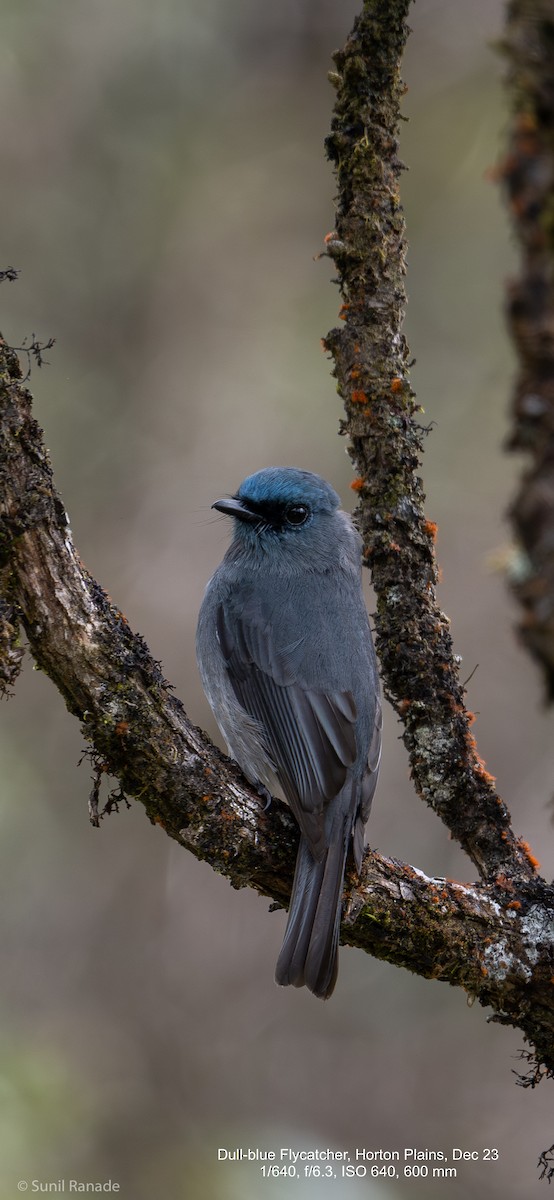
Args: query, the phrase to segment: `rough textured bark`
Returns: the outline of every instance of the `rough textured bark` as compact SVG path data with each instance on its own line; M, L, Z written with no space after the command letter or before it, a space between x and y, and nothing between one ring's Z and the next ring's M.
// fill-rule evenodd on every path
M512 588L524 612L518 627L523 642L542 668L548 701L554 700L554 5L553 0L513 0L508 6L504 51L508 60L507 85L512 108L508 152L497 173L502 181L521 254L520 277L509 282L507 292L507 317L519 363L512 403L512 428L508 443L510 449L526 452L530 459L510 514L520 552L511 571Z
M448 622L436 603L437 569L434 550L435 525L425 518L423 488L419 477L422 431L415 418L418 411L409 380L409 350L401 330L405 301L405 227L398 186L402 165L398 157L398 129L403 88L398 68L406 38L409 0L375 0L365 4L344 49L335 54L337 99L327 150L337 175L338 197L335 231L326 238L328 252L336 264L343 302L340 315L345 323L328 334L325 341L335 360L335 373L347 413L342 432L348 435L360 501L357 517L377 599L376 634L387 694L404 723L404 738L417 791L445 822L485 878L500 872L530 878L534 869L526 850L514 837L507 810L476 751Z
M288 902L298 836L295 823L285 806L275 801L268 811L238 771L189 720L145 645L78 559L62 501L55 490L40 428L32 416L30 394L22 382L17 356L0 342L0 543L3 553L3 581L17 598L17 616L24 627L34 659L60 689L69 710L79 719L97 768L117 777L125 794L140 800L152 821L162 826L169 835L228 878L234 887L251 886L281 903ZM540 880L516 881L506 875L485 886L428 878L412 867L375 854L367 854L361 878L349 878L342 940L419 974L460 986L483 1004L492 1006L498 1018L519 1024L536 1047L542 1062L554 1065L552 1042L554 946L554 892Z
M415 784L478 866L483 882L474 885L427 878L416 868L367 852L360 880L348 879L343 940L397 965L460 986L493 1010L495 1019L520 1026L535 1049L537 1062L554 1071L554 894L539 876L528 848L513 836L507 811L479 759L471 734L446 617L436 608L433 527L425 520L418 468L421 445L414 400L407 378L408 351L400 330L404 303L404 226L398 195L397 131L401 85L398 67L406 35L407 0L370 0L336 62L337 103L327 150L336 164L339 188L336 230L326 243L336 262L344 298L345 329L327 335L346 409L353 456L359 467L360 519L378 598L378 640L386 688L405 724ZM12 683L20 652L16 627L23 625L34 658L58 687L89 741L98 779L104 770L117 777L123 791L143 803L151 820L239 887L248 885L284 904L290 893L298 833L286 807L276 802L267 810L237 770L188 719L147 648L78 559L16 354L0 341L0 589L5 601L5 632L0 643ZM96 822L97 783L90 803Z

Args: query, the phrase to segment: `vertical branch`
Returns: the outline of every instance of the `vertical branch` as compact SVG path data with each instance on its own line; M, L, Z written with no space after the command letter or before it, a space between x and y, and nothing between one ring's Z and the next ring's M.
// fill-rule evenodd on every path
M513 0L508 6L504 47L508 60L507 82L512 109L507 156L499 168L521 254L520 276L508 283L507 308L509 326L519 360L512 402L512 429L508 444L510 449L523 451L531 457L509 515L522 552L511 585L524 613L518 627L524 644L543 669L548 700L554 700L554 3L550 0Z
M15 594L14 577L10 566L4 566L0 571L0 697L9 696L13 690L21 667L24 651L20 641L19 615Z
M499 873L534 874L534 864L511 830L509 815L477 753L459 679L459 663L453 652L449 623L436 604L437 570L434 551L435 525L424 517L422 484L418 475L423 433L414 416L418 412L409 380L409 350L401 330L405 303L405 227L399 192L398 131L403 90L399 67L408 32L409 0L366 0L344 48L335 55L336 70L329 77L338 91L327 149L339 184L335 230L326 237L327 251L336 264L343 303L339 315L344 325L329 332L324 343L334 356L334 370L347 414L341 430L350 438L350 453L359 475L353 485L361 498L357 516L377 598L376 632L386 691L405 725L404 738L417 791L442 818L485 877Z

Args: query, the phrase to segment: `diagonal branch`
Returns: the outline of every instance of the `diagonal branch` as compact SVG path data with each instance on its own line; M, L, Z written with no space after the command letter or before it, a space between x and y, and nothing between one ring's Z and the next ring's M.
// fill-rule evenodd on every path
M406 20L410 0L367 0L344 49L334 56L337 69L330 77L338 91L327 152L335 167L338 191L335 231L326 238L327 251L336 264L343 304L339 314L345 325L329 332L324 343L334 357L334 370L347 412L341 431L349 436L351 456L359 476L353 484L360 497L358 520L377 598L376 633L386 692L404 724L403 740L408 751L414 783L419 794L443 820L486 880L499 872L524 878L533 877L535 865L525 846L514 837L508 812L477 752L453 646L448 621L436 602L437 569L434 548L436 526L425 518L420 470L423 431L414 418L418 411L409 380L409 350L401 330L405 303L405 227L397 184L402 167L397 155L402 87L399 66L408 31Z
M328 336L347 409L346 426L360 470L363 533L378 595L378 637L387 689L407 725L405 736L418 789L452 829L488 881L475 886L430 879L406 865L367 852L360 880L350 880L342 939L409 970L460 986L493 1008L496 1019L519 1025L535 1046L538 1059L554 1071L554 951L552 890L537 876L527 848L513 837L507 812L477 756L469 729L446 619L436 607L432 528L423 516L421 484L416 474L421 446L412 394L407 381L407 348L400 332L403 307L403 222L397 194L398 65L406 34L406 0L368 2L344 50L336 56L338 98L328 152L336 163L340 187L336 234L328 240L328 252L336 259L344 300L345 328ZM227 877L235 887L250 886L284 904L289 899L298 831L286 807L276 802L264 813L259 798L237 770L189 720L145 644L79 561L16 354L0 340L0 596L4 601L0 648L12 683L19 659L18 624L24 628L34 659L56 684L91 745L97 773L109 771L169 835Z
M41 430L32 415L30 394L22 382L17 356L0 341L0 543L3 549L2 578L17 601L16 617L23 625L34 658L58 688L92 746L96 767L118 777L124 791L144 804L148 816L178 842L226 876L235 887L251 886L280 903L288 902L299 833L286 807L276 801L266 813L259 798L232 763L189 720L146 646L82 564L74 548L65 510L55 489ZM543 1062L554 1065L552 990L554 893L540 880L515 885L506 875L487 887L431 879L407 865L367 852L362 874L349 888L342 940L399 966L458 986L494 1009L500 1019L519 1024L533 1041ZM534 935L544 926L539 946Z

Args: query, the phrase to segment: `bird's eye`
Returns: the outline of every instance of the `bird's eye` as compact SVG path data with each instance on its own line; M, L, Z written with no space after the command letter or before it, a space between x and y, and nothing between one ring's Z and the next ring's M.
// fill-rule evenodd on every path
M285 515L287 523L293 526L299 526L305 523L311 513L307 506L299 504L300 505L293 505L288 508Z

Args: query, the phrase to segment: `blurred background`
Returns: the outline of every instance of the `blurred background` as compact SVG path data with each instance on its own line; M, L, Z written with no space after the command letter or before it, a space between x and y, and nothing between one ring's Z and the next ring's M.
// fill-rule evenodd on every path
M313 261L333 223L333 180L323 150L334 94L325 77L357 11L351 0L283 0L276 6L236 0L52 0L47 4L0 0L1 267L19 267L20 280L0 287L0 329L15 346L31 335L57 342L30 383L80 555L160 659L192 719L218 737L197 677L193 634L203 588L225 549L229 530L209 506L254 470L273 463L302 466L326 475L351 507L351 466L336 432L341 409L319 340L336 321L338 298L328 258ZM260 1181L258 1168L217 1163L217 1147L499 1148L498 1162L459 1164L458 1178L431 1183L435 1198L542 1196L536 1158L553 1141L551 1084L530 1092L515 1085L522 1034L494 1025L462 994L343 948L337 992L327 1005L303 991L277 990L272 978L285 920L252 892L238 892L148 824L139 803L91 829L87 813L90 767L78 764L84 740L55 690L27 658L15 698L2 710L0 824L1 988L0 1001L0 1196L16 1197L18 1180L116 1180L124 1200L232 1200L267 1195L427 1196L430 1180ZM552 877L552 715L542 711L539 676L513 638L514 613L496 564L510 538L504 515L522 464L502 453L513 361L501 318L503 283L516 261L499 195L484 176L501 153L505 128L500 59L491 46L503 28L501 0L418 0L404 67L407 124L402 126L403 196L410 236L407 332L417 362L412 380L432 428L423 468L430 518L439 522L440 596L464 664L479 746L523 835ZM473 879L474 868L412 791L395 715L386 712L384 767L368 833L371 845L431 873Z

